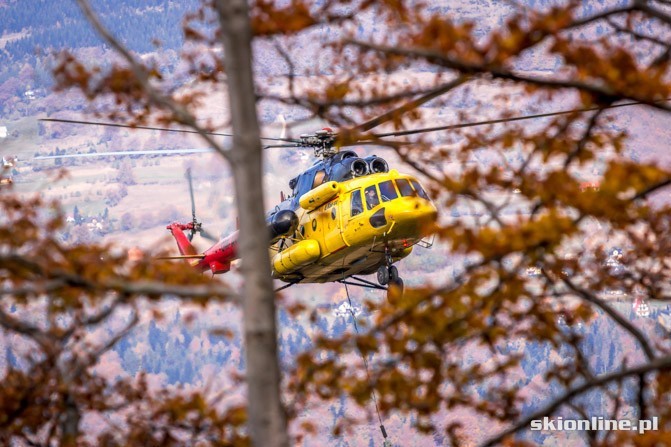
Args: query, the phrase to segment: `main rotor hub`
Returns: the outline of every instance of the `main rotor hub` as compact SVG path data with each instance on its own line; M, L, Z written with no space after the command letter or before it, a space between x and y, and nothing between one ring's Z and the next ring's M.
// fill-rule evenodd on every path
M299 136L300 144L314 149L315 157L328 158L338 153L339 149L334 146L337 135L329 128L325 128L320 130L319 130L312 134L303 134Z

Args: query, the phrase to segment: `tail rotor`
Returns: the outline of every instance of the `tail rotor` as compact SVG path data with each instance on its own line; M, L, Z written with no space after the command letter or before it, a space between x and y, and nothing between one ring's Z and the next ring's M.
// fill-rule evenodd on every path
M187 237L190 242L196 233L198 233L203 237L216 243L219 239L208 232L202 227L202 223L197 220L196 213L195 201L192 176L191 172L191 168L187 168L186 173L186 177L188 182L191 204L192 216L192 220Z

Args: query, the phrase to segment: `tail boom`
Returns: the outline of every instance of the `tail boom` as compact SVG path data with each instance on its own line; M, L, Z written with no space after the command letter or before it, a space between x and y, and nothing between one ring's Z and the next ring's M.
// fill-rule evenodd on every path
M191 223L187 224L181 224L174 222L166 227L172 234L176 241L181 255L195 255L199 253L191 243L188 238L184 233L184 230L190 230L194 227Z
M172 223L166 227L172 234L176 241L180 253L189 263L194 268L202 272L209 270L214 274L218 274L228 272L231 266L231 262L238 258L237 247L238 231L235 232L221 240L201 254L198 254L197 249L193 246L184 232L193 228L192 223L186 224Z

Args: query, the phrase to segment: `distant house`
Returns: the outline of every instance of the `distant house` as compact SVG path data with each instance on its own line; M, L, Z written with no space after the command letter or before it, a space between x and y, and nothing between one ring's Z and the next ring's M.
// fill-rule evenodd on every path
M0 138L6 138L8 135L8 131L6 126L0 126Z
M649 317L651 312L650 313L650 308L647 302L641 298L636 298L632 306L635 313L638 317Z
M598 191L601 184L597 181L584 181L586 182L581 182L580 187L582 191L590 190L594 191Z
M0 167L5 168L13 168L17 163L17 157L4 157L3 155L2 159L2 163Z

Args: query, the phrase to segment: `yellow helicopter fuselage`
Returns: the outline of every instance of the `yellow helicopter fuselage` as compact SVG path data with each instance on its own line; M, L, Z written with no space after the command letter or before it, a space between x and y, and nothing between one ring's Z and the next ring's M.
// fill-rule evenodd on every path
M364 275L373 273L381 266L398 260L410 254L414 245L427 235L431 224L436 220L437 210L414 177L392 170L388 172L372 174L339 182L327 182L302 195L299 200L300 206L295 211L300 223L292 237L282 239L271 247L272 264L274 277L288 282L317 283L342 280L352 275Z

